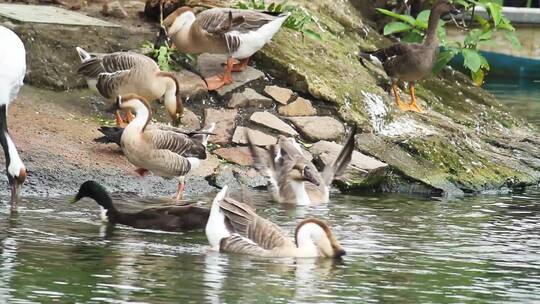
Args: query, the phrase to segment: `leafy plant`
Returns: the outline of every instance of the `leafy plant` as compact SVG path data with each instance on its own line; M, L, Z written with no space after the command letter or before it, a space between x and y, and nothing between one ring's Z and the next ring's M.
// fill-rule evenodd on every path
M164 45L156 49L152 42L147 41L143 44L142 48L146 50L145 54L155 60L159 67L163 71L172 71L174 63L173 62L173 55L178 51L175 49L171 49L168 45Z
M286 0L279 3L273 2L267 4L265 0L250 0L248 1L239 1L234 6L235 8L244 9L252 9L276 14L285 13L290 13L290 15L284 23L283 26L285 27L301 33L303 38L306 36L317 41L322 41L322 37L319 33L308 28L308 26L312 23L316 24L319 29L321 27L316 17L312 15L305 9L299 6L288 4Z
M468 31L462 42L447 42L445 38L445 21L439 21L439 25L438 32L443 50L439 55L433 71L434 74L438 74L456 55L461 54L464 60L463 65L470 73L472 79L478 85L482 84L486 73L490 68L489 63L484 56L480 53L479 46L493 42L493 36L495 32L504 32L506 38L513 47L520 48L521 44L515 35L515 29L507 18L502 13L502 8L501 1L477 0L454 0L454 4L460 4L464 9L464 18L467 17L476 22L479 26ZM382 9L378 9L378 11L393 18L398 20L387 24L384 29L384 35L397 34L402 34L402 39L407 42L421 42L427 28L427 21L429 17L429 10L423 11L415 18L408 15L397 14L393 12ZM488 13L488 19L474 13L477 6L483 7Z

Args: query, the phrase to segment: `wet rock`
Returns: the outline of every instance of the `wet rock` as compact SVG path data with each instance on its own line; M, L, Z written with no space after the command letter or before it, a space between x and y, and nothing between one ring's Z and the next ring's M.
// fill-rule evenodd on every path
M293 94L294 94L293 91L287 88L284 88L276 86L266 86L264 90L265 93L271 97L277 102L283 105L287 105L288 101L292 98Z
M224 187L226 185L230 187L231 189L236 190L240 189L242 185L246 185L253 188L257 188L266 187L267 183L266 179L255 170L251 168L248 169L229 164L225 164L220 166L217 170L215 174L207 179L210 183L210 184L220 188Z
M198 99L204 97L208 94L208 91L206 83L201 77L190 71L186 70L182 70L175 73L180 85L180 93L184 100L184 102L195 99Z
M262 95L258 93L254 90L250 88L246 88L242 93L234 93L231 97L226 107L233 108L249 107L260 108L267 108L273 106L273 101L269 98Z
M200 121L198 116L188 109L184 108L184 113L181 119L181 126L186 130L199 130L201 127Z
M220 162L217 156L209 153L207 159L203 160L198 167L191 170L189 174L195 176L197 176L205 178L209 176L213 175L218 166L219 166Z
M230 148L222 148L212 151L221 158L232 163L237 164L243 166L250 166L254 163L250 152L248 147L232 147Z
M263 126L270 128L286 135L294 136L298 135L297 131L295 130L289 125L279 118L272 114L268 112L264 111L265 112L256 112L251 115L250 120L251 121Z
M237 113L237 109L220 109L206 108L204 111L204 125L207 126L215 121L216 127L214 131L215 135L211 135L209 139L210 142L220 144L226 144L230 142L235 125L236 125L235 120Z
M312 105L311 101L308 100L301 97L298 97L295 101L287 105L278 108L278 112L280 115L292 117L290 116L312 116L317 115L317 111Z
M232 73L234 82L221 88L216 91L220 96L225 96L238 88L257 80L264 78L264 73L250 66L248 66L244 71ZM227 59L225 55L209 54L202 54L198 56L197 68L201 75L205 78L223 73L224 69L223 65Z
M249 132L254 145L261 146L265 146L272 145L277 143L277 139L274 137L257 130L255 130L248 128L239 126L235 130L232 141L237 144L247 144L248 142L245 133Z
M287 118L292 122L302 135L313 141L324 140L336 140L344 134L345 130L343 124L334 118L327 116L306 116L304 117L291 117Z

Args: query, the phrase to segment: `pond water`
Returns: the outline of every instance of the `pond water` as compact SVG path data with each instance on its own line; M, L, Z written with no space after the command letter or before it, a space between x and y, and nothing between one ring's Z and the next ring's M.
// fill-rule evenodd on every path
M291 233L297 222L311 215L328 221L348 254L341 262L328 259L266 259L208 252L204 232L172 233L138 230L123 226L109 227L101 222L97 205L88 199L71 206L65 198L45 201L28 197L14 213L3 203L0 218L0 229L2 236L0 243L0 303L48 302L71 303L167 303L308 303L351 303L384 302L388 303L495 302L540 302L540 190L531 189L519 194L498 196L468 197L450 200L387 195L383 196L357 196L335 195L329 205L288 209L270 202L263 192L256 193L254 198L261 213ZM148 203L123 201L117 203L122 210L133 210L148 207Z

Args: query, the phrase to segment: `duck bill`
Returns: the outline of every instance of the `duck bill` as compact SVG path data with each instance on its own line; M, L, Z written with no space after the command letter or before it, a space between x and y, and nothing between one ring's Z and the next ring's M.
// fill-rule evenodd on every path
M17 203L20 201L20 197L22 185L15 182L11 186L11 197L10 202L13 203Z

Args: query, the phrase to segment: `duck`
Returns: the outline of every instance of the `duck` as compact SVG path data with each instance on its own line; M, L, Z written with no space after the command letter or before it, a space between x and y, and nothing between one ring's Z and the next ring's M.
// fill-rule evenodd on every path
M400 42L387 47L372 51L359 51L359 59L362 65L366 67L364 60L370 61L378 65L381 65L386 73L391 79L391 88L394 96L395 102L399 109L406 111L412 111L420 113L425 111L418 105L415 94L415 82L425 77L431 73L437 58L439 51L439 41L437 33L437 29L439 20L442 15L449 13L455 14L460 12L447 0L438 0L432 7L429 18L427 32L423 43L410 43ZM411 101L408 105L401 101L397 88L398 81L408 82L408 87Z
M86 197L90 198L97 202L105 211L107 220L112 225L120 224L140 229L148 229L177 232L184 231L203 229L205 228L210 214L210 209L191 205L161 207L159 208L149 208L135 213L122 212L115 207L112 199L106 189L98 183L92 180L88 180L81 184L77 194L69 202L73 204Z
M355 140L357 129L354 125L345 144L334 162L325 167L323 171L319 172L313 163L307 159L298 143L292 138L288 138L282 135L279 136L277 144L270 147L267 151L257 148L252 142L249 132L246 135L250 152L254 162L254 166L268 181L268 188L274 200L281 203L301 205L326 204L329 200L330 186L334 179L344 173L352 158L352 154L354 150Z
M322 220L314 218L309 218L302 221L296 226L294 240L289 238L282 229L274 223L258 215L252 206L231 198L227 196L228 186L224 186L214 199L210 210L210 214L205 231L211 250L215 251L266 257L284 257L313 258L317 257L342 258L346 253L327 224Z
M156 175L166 178L179 177L178 190L175 200L181 200L185 186L185 175L193 168L197 167L203 159L207 158L206 147L208 138L215 127L215 122L199 134L190 135L148 126L152 116L150 106L144 97L133 94L118 96L111 110L115 111L122 110L130 110L136 113L135 117L124 129L120 139L121 148L128 161L138 168L134 171L143 178L149 171Z
M180 89L179 82L174 73L162 71L154 60L144 55L133 52L116 52L108 54L96 54L92 55L80 47L75 47L81 62L78 68L77 73L85 77L89 88L96 91L104 97L110 100L114 100L119 95L128 94L133 93L142 96L147 100L152 101L163 97L165 108L169 115L174 126L178 126L184 110ZM117 125L124 127L127 125L117 110L115 117ZM127 111L127 121L128 123L133 119L133 115Z
M0 143L4 152L6 165L6 173L11 190L10 204L14 204L20 201L20 195L22 186L26 179L27 173L26 168L12 139L9 133L7 122L8 107L16 98L22 86L26 71L26 53L24 44L16 33L4 26L0 26L0 57L0 95Z
M227 60L223 74L216 75L205 79L209 90L215 90L233 82L232 72L243 71L248 65L250 57L268 43L279 30L290 14L286 13L276 16L257 11L227 8L213 8L205 10L196 15L192 7L184 6L179 8L164 20L164 25L168 27L168 35L173 44L180 52L192 54L210 53L227 55ZM236 58L239 62L235 63Z

